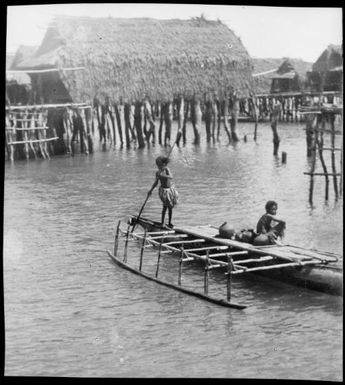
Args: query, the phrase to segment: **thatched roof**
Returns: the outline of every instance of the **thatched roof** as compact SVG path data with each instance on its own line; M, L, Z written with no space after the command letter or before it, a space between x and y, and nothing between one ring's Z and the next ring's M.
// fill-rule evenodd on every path
M302 81L304 81L306 77L306 73L312 68L312 63L306 62L300 59L288 58L283 58L279 59L273 58L252 58L254 69L253 68L255 92L259 94L270 93L271 85L273 78L288 78L292 79L297 74Z
M312 67L312 71L319 72L326 72L331 70L335 68L336 67L341 66L343 65L342 50L342 46L338 45L329 45L313 65Z
M61 77L66 87L75 101L85 101L96 96L100 98L107 96L114 101L122 99L130 101L141 99L145 96L153 100L163 100L181 94L188 97L194 94L202 95L207 92L216 92L221 96L225 91L238 90L239 94L245 96L253 89L252 76L252 64L248 53L241 42L227 26L218 21L208 21L203 18L188 20L158 20L145 18L135 19L76 17L57 17L51 24L36 54L28 60L23 61L16 66L21 69L86 67L81 71L60 71Z
M21 45L17 50L12 61L10 67L7 69L16 69L19 65L21 63L24 61L30 60L33 56L37 50L38 46L29 46Z

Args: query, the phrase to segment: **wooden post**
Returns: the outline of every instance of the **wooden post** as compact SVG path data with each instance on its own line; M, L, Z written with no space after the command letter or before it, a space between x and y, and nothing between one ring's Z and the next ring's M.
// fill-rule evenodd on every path
M144 103L144 109L145 113L144 114L150 126L148 131L147 129L147 134L146 139L148 143L150 140L151 135L152 137L152 143L155 143L156 134L155 131L155 124L152 111L151 105L148 100L145 100Z
M191 103L191 108L192 122L194 133L194 141L193 143L197 145L200 144L200 132L202 116L200 102L199 98L195 97L194 97Z
M209 276L209 252L207 249L206 256L204 272L204 294L207 295L208 295Z
M185 105L183 96L180 96L178 102L178 132L182 132L182 136L184 132L184 136L185 136L185 132L184 117L185 119L184 107ZM179 146L181 135L180 135L176 143ZM183 132L183 128L184 126L184 130Z
M205 107L205 122L206 136L206 140L208 144L211 140L211 127L213 119L213 113L212 104L211 100L206 100Z
M276 104L273 109L272 115L272 119L271 126L273 134L273 145L274 143L273 155L277 156L279 147L280 139L277 131L277 127L279 115L281 110L281 106L280 104Z
M173 108L172 103L173 102L169 101L165 104L164 115L165 129L164 142L164 146L170 145L171 137L171 131L173 115Z
M331 133L331 149L332 147L331 156L332 168L333 178L333 182L336 200L338 199L338 188L336 172L335 159L335 150L334 152L335 144L335 123L334 125L335 120L335 116L334 114L330 114L329 119L330 117Z
M143 270L142 269L142 266L143 256L146 244L147 231L145 228L144 236L142 242L141 250L140 254L139 271Z
M136 131L136 133L138 141L138 148L144 148L145 146L145 142L143 137L142 124L141 104L141 102L137 101L135 104L134 119L134 123Z
M282 152L282 163L285 164L287 159L287 153L286 152Z
M111 123L111 134L113 145L114 148L116 144L116 131L115 120L114 116L115 112L112 105L111 105L108 100L107 106L108 108L108 112Z
M162 142L162 135L163 127L165 112L165 107L166 109L165 103L161 103L159 104L160 110L159 108L160 116L160 121L158 133L158 142L161 146Z
M228 121L229 107L229 98L226 92L223 102L223 112L224 124L224 128L228 137L229 143L231 142L231 135L229 129Z
M319 156L323 169L325 176L325 198L326 202L328 200L329 192L329 180L328 173L325 161L323 155L323 132L321 132L320 136L318 136L315 138L317 147L318 147Z
M114 249L114 256L117 257L117 253L119 240L119 233L120 225L121 221L119 219L118 224L116 230L115 236Z
M211 103L212 109L212 116L211 131L211 135L213 142L215 142L216 134L216 130L218 119L218 109L217 104L215 98L213 98Z
M307 114L306 117L306 135L307 153L307 157L308 157L312 156L312 152L314 147L314 143L315 139L314 134L315 125L317 124L317 115L315 114Z
M123 139L122 128L121 117L121 113L123 109L123 106L121 105L114 104L114 109L117 125L119 137L120 138L121 148L123 145Z
M232 264L232 260L231 256L227 255L227 263L228 261L227 270L227 301L230 302L231 298L231 282Z
M125 242L124 253L123 262L126 263L127 263L127 256L128 242L130 226L130 224L128 224L126 235Z
M155 276L157 279L158 275L160 262L161 256L162 244L164 243L165 237L163 237L159 246L158 256L157 263L156 272Z
M86 132L87 138L86 138L88 145L88 151L90 154L93 153L93 148L92 129L92 108L86 108L84 109L85 113L85 120Z
M179 268L178 275L178 285L181 286L182 276L182 267L184 252L184 250L183 245L180 250Z
M126 143L126 147L129 148L131 139L130 138L130 106L127 102L124 106L124 115L125 131Z
M312 158L311 162L310 177L309 196L309 203L312 204L313 200L313 195L314 179L314 175L316 163L316 140L314 140L313 143L313 147L311 153ZM313 134L314 138L316 138L317 132L315 126L314 128L314 132Z
M239 101L236 90L232 95L232 101L231 120L230 124L231 130L231 134L232 140L236 142L240 140L239 139L237 132L237 128L239 109Z

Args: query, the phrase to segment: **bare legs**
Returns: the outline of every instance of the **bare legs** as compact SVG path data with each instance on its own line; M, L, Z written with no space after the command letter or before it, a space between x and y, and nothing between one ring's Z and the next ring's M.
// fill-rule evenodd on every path
M163 225L164 223L166 211L168 209L169 225L170 226L172 226L171 220L172 218L172 208L171 208L167 206L163 206L161 220L161 224Z

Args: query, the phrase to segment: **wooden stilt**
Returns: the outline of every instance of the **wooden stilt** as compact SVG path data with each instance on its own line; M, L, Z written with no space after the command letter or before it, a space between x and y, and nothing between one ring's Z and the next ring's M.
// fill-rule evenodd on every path
M338 198L338 188L336 171L335 160L335 153L333 150L335 147L335 124L334 126L335 119L335 115L333 114L331 114L329 118L330 118L331 132L332 130L331 137L331 149L332 147L331 156L332 168L333 178L333 182L335 194L336 201Z
M164 113L165 132L164 139L164 146L170 145L171 137L171 131L173 115L173 109L172 102L170 101L168 101L165 106Z
M139 267L139 271L143 270L142 269L143 256L146 244L147 231L145 229L144 236L142 242L141 250L140 255Z
M327 202L329 195L329 177L325 161L324 162L323 151L323 134L321 131L320 136L315 137L316 144L318 148L319 157L322 165L325 176L325 199Z
M227 268L227 301L230 302L231 298L231 282L232 264L232 260L231 256L227 255L227 263L228 261Z
M126 263L127 263L127 258L128 244L130 228L130 224L128 224L126 235L125 242L124 251L123 262Z
M162 243L164 243L164 237L163 239L159 246L158 256L157 263L156 271L155 276L157 279L158 275L160 262L161 256L162 247Z
M239 101L236 90L234 91L232 95L232 102L231 117L231 121L230 125L231 129L231 137L234 142L240 141L239 140L239 139L237 131L238 118L239 112Z
M206 254L205 264L204 273L204 294L207 295L208 295L209 277L209 251L207 251Z
M282 152L282 163L285 164L287 159L287 153L286 152Z
M276 105L275 105L272 113L272 117L271 126L273 134L273 142L274 146L273 151L273 155L277 156L279 147L280 140L277 129L277 127L279 115L281 111L281 106L282 105L278 104Z
M227 94L225 94L225 97L223 103L223 118L224 128L228 138L229 144L231 141L231 136L229 128L228 119L229 115L229 98Z
M182 276L182 267L184 252L184 250L183 245L180 250L179 268L178 275L178 285L181 286Z
M311 162L310 177L309 196L309 202L311 205L313 201L313 197L314 179L314 175L316 163L316 140L314 140L313 143L313 145L311 153L312 158ZM316 138L317 133L315 129L314 130L313 137Z
M192 102L191 103L191 107L192 122L194 133L194 144L198 145L199 143L200 145L200 132L202 116L200 102L199 98L195 97L194 97Z
M119 241L119 232L121 221L118 221L118 225L117 226L115 235L114 250L114 255L116 258L117 254L118 247Z

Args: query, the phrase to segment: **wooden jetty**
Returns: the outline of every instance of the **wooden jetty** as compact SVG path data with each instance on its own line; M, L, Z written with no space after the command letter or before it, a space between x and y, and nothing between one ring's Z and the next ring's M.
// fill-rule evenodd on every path
M238 276L249 273L258 274L292 284L336 295L342 295L342 282L343 274L342 270L336 263L340 258L333 253L315 250L310 250L295 246L287 245L254 246L248 243L220 237L218 228L208 225L179 227L169 228L149 219L131 216L126 229L122 229L120 220L117 226L113 253L108 251L109 256L120 266L151 280L220 305L237 308L244 308L245 305L231 302L231 282L234 275ZM182 287L182 266L191 261L198 261L204 265L204 294ZM158 280L160 262L162 255L177 255L178 271L177 285ZM227 300L210 297L209 292L210 279L209 272L214 269L218 269L227 276ZM142 272L144 252L147 247L153 247L158 249L156 273L154 277ZM141 242L139 269L130 266L127 262L127 253L128 243L132 240ZM124 237L124 252L120 257L119 248L120 236ZM140 230L132 231L139 224Z

